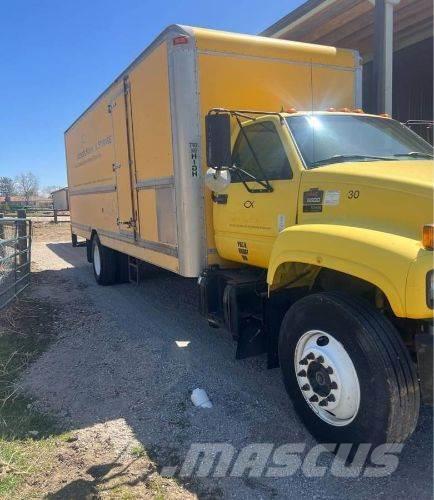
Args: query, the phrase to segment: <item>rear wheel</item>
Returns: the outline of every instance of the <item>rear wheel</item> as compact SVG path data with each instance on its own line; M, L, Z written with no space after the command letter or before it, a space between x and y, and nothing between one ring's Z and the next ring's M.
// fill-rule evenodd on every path
M412 433L416 425L419 411L419 387L415 371L407 350L395 328L386 318L364 301L336 293L320 293L303 298L294 304L287 313L282 324L279 342L279 357L285 385L301 420L318 440L336 443L370 443L374 445L403 441Z
M97 283L104 286L116 283L117 273L117 260L115 251L101 244L97 235L95 235L92 240L92 261L95 279L96 279Z

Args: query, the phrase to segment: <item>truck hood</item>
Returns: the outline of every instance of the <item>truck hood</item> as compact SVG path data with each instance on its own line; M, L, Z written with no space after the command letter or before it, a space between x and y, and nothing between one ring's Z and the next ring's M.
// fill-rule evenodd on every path
M369 228L401 235L420 240L423 224L433 223L433 196L434 162L429 160L416 160L404 161L391 161L353 162L333 164L309 170L303 171L298 208L298 223L331 223Z

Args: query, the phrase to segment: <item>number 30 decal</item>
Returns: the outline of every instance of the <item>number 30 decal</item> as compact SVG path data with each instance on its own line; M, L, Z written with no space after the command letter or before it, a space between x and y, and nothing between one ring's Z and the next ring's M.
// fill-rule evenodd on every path
M351 199L355 199L359 198L360 193L359 190L350 190L348 193L348 198Z

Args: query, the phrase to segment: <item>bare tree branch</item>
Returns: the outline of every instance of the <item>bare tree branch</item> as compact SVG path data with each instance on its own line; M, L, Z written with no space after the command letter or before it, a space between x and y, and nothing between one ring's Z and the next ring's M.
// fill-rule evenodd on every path
M31 197L36 196L38 192L39 183L37 177L31 172L25 172L27 173L22 173L17 176L16 181L17 187L19 194L23 196L27 204L29 203Z

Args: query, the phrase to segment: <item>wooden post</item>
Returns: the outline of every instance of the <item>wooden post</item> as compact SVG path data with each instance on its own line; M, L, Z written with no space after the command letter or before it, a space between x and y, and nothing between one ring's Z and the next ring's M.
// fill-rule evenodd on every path
M57 224L58 222L58 210L56 209L54 209L54 223Z
M19 238L23 238L18 240L17 250L24 253L20 254L18 261L18 265L24 265L27 261L27 252L24 252L27 248L27 223L25 221L17 221L17 234ZM26 219L26 209L18 209L17 212L17 218L20 219Z
M5 239L5 236L4 225L0 220L0 240ZM5 256L5 246L0 244L0 258ZM4 213L1 213L0 211L0 219L3 219L4 217Z

